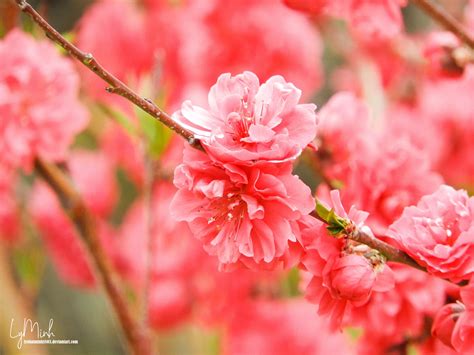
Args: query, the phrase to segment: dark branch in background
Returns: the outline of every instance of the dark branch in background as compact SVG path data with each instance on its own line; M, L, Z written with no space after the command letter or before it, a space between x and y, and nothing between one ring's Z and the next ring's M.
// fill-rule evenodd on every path
M56 30L37 12L33 8L29 3L24 0L15 0L20 9L32 19L35 23L39 25L50 39L59 45L71 55L77 59L98 76L111 86L107 88L108 92L122 96L158 120L184 138L192 147L199 149L203 149L199 140L195 138L193 133L182 127L178 124L165 112L157 106L150 100L141 97L116 77L99 64L91 53L86 53L82 51L67 40Z
M100 281L104 288L112 306L116 313L128 343L134 354L139 355L148 355L152 354L151 344L149 340L149 334L140 325L132 315L126 301L126 299L120 287L115 273L109 262L109 260L102 247L97 229L96 221L94 217L90 212L79 194L65 175L56 165L48 163L39 158L35 162L35 170L54 191L59 198L64 209L66 211L80 233L91 255Z
M430 0L413 0L411 1L424 11L431 17L448 30L452 32L461 40L474 50L474 37L470 35L467 31L453 16L446 12L446 10L438 4Z

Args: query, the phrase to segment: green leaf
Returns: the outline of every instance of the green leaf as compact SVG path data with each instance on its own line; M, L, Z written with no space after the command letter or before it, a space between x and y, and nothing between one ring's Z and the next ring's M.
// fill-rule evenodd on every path
M140 129L143 136L146 140L150 155L153 157L159 157L163 153L167 146L172 136L171 130L169 129L156 119L144 111L138 108L135 108L136 113L140 125Z
M328 217L331 211L323 204L317 199L316 200L316 206L315 210L317 215L323 220L327 222L328 222Z
M332 236L336 236L336 237L344 233L345 229L343 227L330 225L326 227L328 231Z
M328 219L327 221L330 226L335 226L339 227L344 228L348 225L349 222L342 218L336 215L336 214L333 209L329 212Z
M137 137L138 135L137 130L132 121L126 114L124 114L121 110L113 108L110 106L100 105L100 108L104 111L116 122L130 135L133 137Z

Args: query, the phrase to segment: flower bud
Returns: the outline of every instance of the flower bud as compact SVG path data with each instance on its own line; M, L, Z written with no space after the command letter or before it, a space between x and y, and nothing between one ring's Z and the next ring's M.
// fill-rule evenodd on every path
M456 322L460 315L465 309L462 304L447 304L438 312L435 318L432 328L432 335L436 337L446 345L452 347L452 343L451 341L452 335Z
M365 257L358 255L352 254L350 255L344 256L336 261L330 274L331 284L332 291L335 293L334 296L342 298L362 304L366 302L370 295L376 279L376 275L370 262Z

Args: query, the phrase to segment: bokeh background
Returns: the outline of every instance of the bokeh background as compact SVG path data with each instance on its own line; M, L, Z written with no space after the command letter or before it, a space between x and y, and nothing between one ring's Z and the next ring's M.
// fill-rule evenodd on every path
M31 199L33 176L24 174L16 192L21 204L20 220L23 227L17 241L13 243L0 242L0 355L20 354L126 354L119 328L102 292L96 288L72 287L60 277L47 252L42 238L27 212ZM156 339L162 355L187 354L219 354L222 331L219 327L205 327L189 318L175 325L156 330ZM341 48L352 46L344 21L331 20L316 25L321 39L321 62L322 78L317 88L306 99L322 106L338 88L334 83L335 73L346 63ZM58 338L80 340L77 346L57 346L25 347L21 352L9 338L8 333L12 313L20 320L26 317L38 320L41 324L47 324L50 318L54 318L54 331ZM78 22L94 1L89 0L32 0L31 4L50 21L53 26L74 40ZM114 171L118 187L118 198L107 220L112 226L120 226L133 203L139 198L141 193L131 177L122 168ZM28 19L21 16L9 0L0 0L0 38L13 26L18 26L38 37L42 37L40 30ZM418 34L437 27L426 15L411 4L402 9L407 33ZM299 297L297 272L291 271L274 279L264 294L274 292L281 298ZM94 150L97 146L96 133L101 127L104 113L90 104L93 122L88 130L77 137L73 147ZM295 170L314 191L320 180L313 172L310 165L303 158ZM453 1L443 0L442 5L450 12L460 19L466 1ZM233 13L229 11L225 21L245 22L246 12ZM362 74L361 82L370 83L373 76L370 68ZM368 96L368 104L376 106L376 92ZM156 31L156 40L145 36L137 41L159 40L160 33ZM358 334L358 330L348 330L348 337L352 339ZM127 0L138 7L144 6L141 1ZM170 1L179 6L179 0ZM108 27L105 32L115 30ZM136 88L143 93L146 89ZM253 56L260 56L257 50ZM232 288L223 282L224 287ZM156 136L157 141L163 138ZM121 54L126 57L130 53ZM141 257L137 251L137 258ZM136 312L140 312L138 305Z

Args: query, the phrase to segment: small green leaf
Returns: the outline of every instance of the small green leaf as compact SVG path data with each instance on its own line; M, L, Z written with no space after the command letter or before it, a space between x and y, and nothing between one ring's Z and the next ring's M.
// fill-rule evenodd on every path
M144 137L147 141L149 152L153 157L159 157L163 153L167 146L172 136L172 131L165 126L155 118L151 116L147 113L136 107L136 113L140 126L141 131Z
M330 225L326 227L328 231L332 236L339 236L343 234L345 230L343 227Z
M335 226L339 227L344 228L347 226L348 223L349 222L344 219L336 215L336 214L333 209L329 212L328 219L327 221L330 226Z
M118 109L113 108L110 106L100 105L100 108L105 112L116 122L131 136L133 137L137 137L138 135L137 130L132 121L129 117L120 110Z
M317 199L316 200L316 206L315 210L318 216L323 220L327 222L328 222L328 217L331 211L323 204Z

